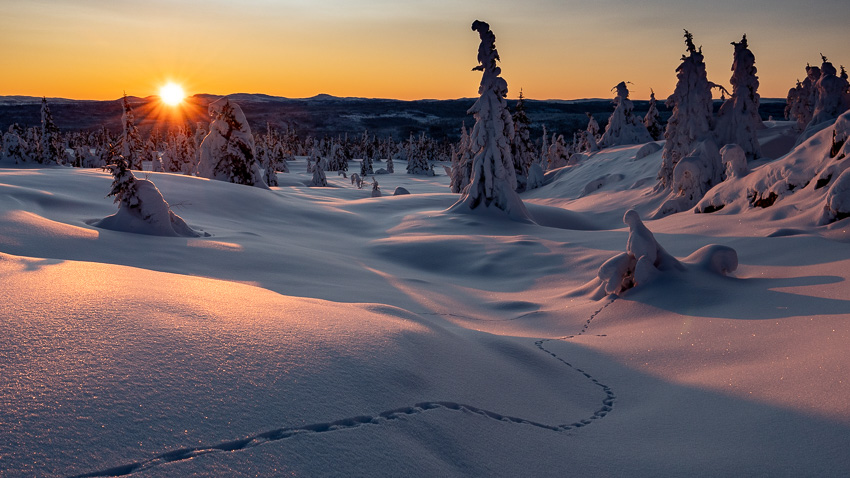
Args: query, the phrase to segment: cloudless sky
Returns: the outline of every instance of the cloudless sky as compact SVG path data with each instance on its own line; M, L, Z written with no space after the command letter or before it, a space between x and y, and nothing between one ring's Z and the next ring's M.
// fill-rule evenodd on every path
M797 78L803 78L806 62L819 65L821 52L837 65L850 65L850 11L845 0L520 0L437 0L413 1L391 0L0 0L0 95L23 95L88 99L117 99L123 92L140 97L155 94L168 79L182 84L189 94L263 93L296 98L325 93L332 95L408 99L435 98L440 99L476 96L481 73L473 73L479 40L469 25L477 19L490 23L502 60L501 67L514 99L522 88L526 97L568 99L612 96L611 88L622 80L632 81L632 98L645 99L652 87L664 99L675 87L675 70L685 49L682 29L687 28L703 48L710 80L728 87L734 42L745 32L756 58L762 97L784 97Z

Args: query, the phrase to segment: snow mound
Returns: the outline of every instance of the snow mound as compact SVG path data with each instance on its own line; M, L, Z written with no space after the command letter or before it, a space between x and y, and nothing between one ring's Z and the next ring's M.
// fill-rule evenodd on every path
M626 251L607 260L598 270L597 277L591 284L596 286L594 295L597 300L610 294L619 295L634 287L651 283L663 272L683 272L687 270L685 266L669 253L657 242L652 233L643 223L635 210L627 210L622 221L628 225L630 231ZM737 251L729 247L720 245L708 245L698 250L686 258L685 262L703 271L721 275L725 275L736 270L738 265Z
M182 218L173 212L161 193L154 183L146 179L141 180L137 179L135 181L139 204L138 207L129 207L121 201L119 205L119 211L91 224L96 227L117 231L158 236L187 237L199 237L203 235L189 227Z

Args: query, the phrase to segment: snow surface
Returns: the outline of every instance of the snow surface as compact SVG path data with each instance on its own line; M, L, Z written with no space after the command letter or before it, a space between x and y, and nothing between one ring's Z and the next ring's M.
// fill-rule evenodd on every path
M678 213L644 224L669 254L687 266L615 296L596 299L589 287L602 263L627 247L629 230L621 221L629 208L645 219L665 198L652 192L662 155L636 145L601 150L570 166L546 173L543 186L521 194L533 223L514 222L502 214L452 214L448 176L381 175L381 190L407 189L411 194L376 197L339 176L328 176L329 188L311 188L305 158L299 158L270 190L168 173L148 173L163 196L188 225L210 237L162 237L94 228L89 222L114 213L108 172L70 168L0 169L0 473L4 477L55 476L720 476L846 476L850 471L850 359L846 353L850 335L848 218L821 227L815 223L831 187L792 190L768 208L750 207L742 199L713 214ZM750 163L751 173L734 181L758 181L779 165L811 175L826 163L830 144L826 129L783 159ZM714 262L728 247L737 252L738 269L726 275L715 273L727 262ZM764 138L785 125L769 123Z

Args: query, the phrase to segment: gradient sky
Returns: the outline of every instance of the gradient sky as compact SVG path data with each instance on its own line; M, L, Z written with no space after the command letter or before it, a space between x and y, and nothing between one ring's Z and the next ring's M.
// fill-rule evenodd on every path
M746 32L759 72L762 97L784 97L797 78L803 77L806 63L819 64L821 51L834 63L850 65L850 11L845 0L641 0L445 0L417 1L383 0L145 0L0 0L0 94L113 100L123 94L148 97L169 79L182 84L188 93L260 93L297 98L319 94L406 99L476 97L480 74L469 71L476 63L478 36L469 28L475 18L488 22L496 35L503 73L514 99L522 87L526 97L540 99L611 98L611 88L621 80L632 81L632 98L645 99L653 87L660 99L670 94L675 84L675 70L685 49L681 29L688 28L703 47L710 80L728 86L734 41Z

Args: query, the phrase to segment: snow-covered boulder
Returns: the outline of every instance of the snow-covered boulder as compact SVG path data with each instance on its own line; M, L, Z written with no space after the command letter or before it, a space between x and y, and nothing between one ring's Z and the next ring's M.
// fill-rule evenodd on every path
M399 186L397 187L396 187L393 193L393 196L405 195L409 195L410 193L406 188Z

